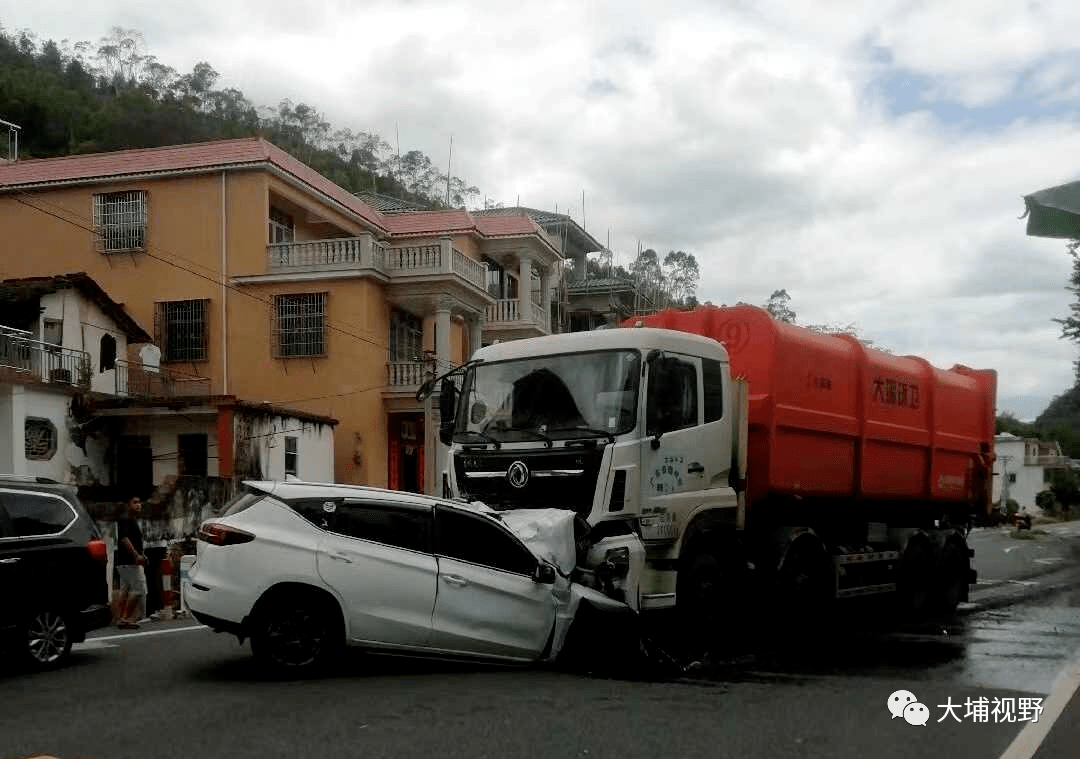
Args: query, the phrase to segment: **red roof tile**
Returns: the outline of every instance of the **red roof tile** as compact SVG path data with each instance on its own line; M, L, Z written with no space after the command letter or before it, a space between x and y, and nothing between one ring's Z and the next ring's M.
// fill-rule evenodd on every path
M229 140L43 159L31 159L0 166L0 189L44 184L77 182L162 172L205 170L256 163L269 163L341 204L377 228L385 230L386 226L381 214L314 170L262 138L242 138Z
M525 214L498 217L474 216L469 212L461 210L451 211L409 212L385 216L385 225L395 235L445 234L455 232L475 232L485 237L533 235L539 232L537 225Z

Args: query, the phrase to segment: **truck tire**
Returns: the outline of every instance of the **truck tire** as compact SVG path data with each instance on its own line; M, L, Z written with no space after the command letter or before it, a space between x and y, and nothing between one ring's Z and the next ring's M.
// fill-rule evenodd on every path
M820 542L815 537L802 537L794 542L785 555L779 577L780 617L787 622L805 626L809 629L819 629L828 618L835 596L835 572L831 559Z
M740 555L735 548L703 537L695 541L685 552L680 562L677 586L677 605L682 645L687 649L685 653L693 658L721 652L736 640L741 618L740 601L741 591L745 586L745 562L740 563Z
M919 534L912 537L905 547L901 558L897 585L900 601L900 607L904 616L917 620L925 618L934 608L934 596L938 589L935 582L937 573L934 548L924 535Z
M968 576L969 564L967 548L955 540L949 540L943 549L935 584L935 591L932 598L934 612L944 616L952 616L961 601L967 599L968 589Z

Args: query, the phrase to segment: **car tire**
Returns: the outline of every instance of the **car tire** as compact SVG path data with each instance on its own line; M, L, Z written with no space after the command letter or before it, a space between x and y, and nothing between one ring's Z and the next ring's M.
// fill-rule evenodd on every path
M38 669L54 668L61 665L68 659L73 641L73 632L69 621L64 614L54 609L45 608L35 612L27 619L23 630L24 658L29 665Z
M252 650L257 659L277 672L296 673L313 671L325 664L337 653L343 643L340 623L336 615L325 602L312 595L292 592L278 595L262 600L251 634Z

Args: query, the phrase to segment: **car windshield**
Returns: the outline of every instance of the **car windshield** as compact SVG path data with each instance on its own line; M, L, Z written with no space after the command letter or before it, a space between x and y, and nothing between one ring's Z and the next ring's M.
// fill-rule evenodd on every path
M635 427L641 356L637 350L610 350L478 364L468 375L456 430L459 442L482 441L486 438L502 441L546 441L576 437L603 437L628 432Z

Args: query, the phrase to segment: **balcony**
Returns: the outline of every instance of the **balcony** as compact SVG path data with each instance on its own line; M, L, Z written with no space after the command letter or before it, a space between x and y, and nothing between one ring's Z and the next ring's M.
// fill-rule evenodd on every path
M1039 466L1047 468L1068 468L1070 462L1066 456L1058 454L1044 454L1040 455L1026 455L1024 462L1025 466Z
M506 340L546 335L550 333L550 318L540 303L530 300L528 314L523 318L521 311L520 300L516 298L502 298L485 308L484 336L489 340L495 339Z
M268 270L273 273L300 273L368 270L385 273L386 268L385 257L386 247L368 237L353 238L338 238L274 244L268 246Z
M89 388L91 376L90 355L84 351L66 348L34 339L29 332L12 328L0 326L0 372L15 381L26 381L73 386L85 390Z
M160 398L206 396L210 395L210 379L121 360L117 360L115 367L115 394L120 397L143 398Z
M457 365L447 361L437 361L428 353L426 358L403 361L391 361L387 363L387 384L383 392L383 399L388 409L397 411L422 409L424 405L415 399L416 393L424 382L431 378L449 371Z

